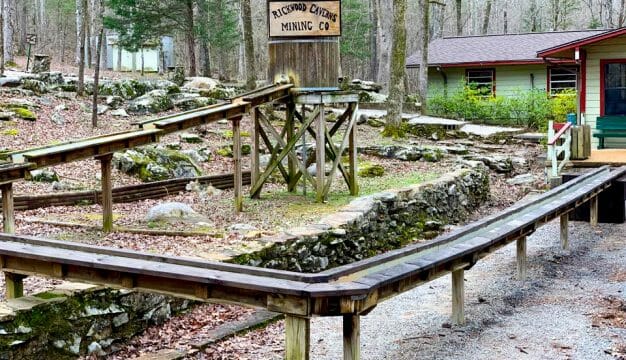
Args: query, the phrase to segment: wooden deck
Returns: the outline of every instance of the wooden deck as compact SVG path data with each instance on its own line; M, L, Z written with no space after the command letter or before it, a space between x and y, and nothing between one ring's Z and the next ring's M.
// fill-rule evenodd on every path
M286 359L309 359L310 316L344 316L344 355L352 355L345 358L357 359L360 347L359 332L360 316L366 315L382 301L452 272L452 321L458 324L464 324L464 272L485 256L514 241L518 241L518 274L522 280L526 275L526 237L542 225L559 217L561 221L561 245L567 248L568 214L577 207L587 202L591 205L591 226L597 225L598 195L626 173L626 167L612 170L604 167L589 172L538 197L428 242L411 246L348 265L316 274L307 274L164 256L21 236L0 235L0 264L6 275L8 298L22 296L22 280L25 276L38 275L105 285L120 288L128 288L167 293L194 299L228 302L264 308L286 314Z
M591 155L588 159L584 160L571 160L570 162L572 166L577 167L599 167L604 165L615 166L626 166L626 149L602 149L598 150L592 150Z

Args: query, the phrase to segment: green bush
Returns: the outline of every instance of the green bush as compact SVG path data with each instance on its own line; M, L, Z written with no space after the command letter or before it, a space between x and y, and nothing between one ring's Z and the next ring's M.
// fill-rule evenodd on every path
M537 90L519 91L513 96L509 97L484 95L480 90L464 86L458 90L447 95L440 91L436 93L429 100L428 108L430 115L498 125L522 126L526 128L544 130L547 126L547 121L552 120L561 122L565 121L566 114L576 112L576 93L572 91L564 91L552 97L548 96L544 90Z

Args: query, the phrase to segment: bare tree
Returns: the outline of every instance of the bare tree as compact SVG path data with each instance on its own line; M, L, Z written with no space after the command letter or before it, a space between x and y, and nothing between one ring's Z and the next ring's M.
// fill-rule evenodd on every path
M621 0L620 3L620 7L618 21L618 27L623 27L625 22L626 1L626 0Z
M378 68L378 78L375 80L383 85L383 91L389 91L390 86L389 82L390 76L390 64L392 37L391 35L393 23L393 17L389 14L394 14L392 1L388 0L377 0L378 10L377 36L377 40Z
M404 75L405 77L406 49L406 23L405 19L407 3L407 0L393 0L393 13L392 44L392 53L390 67L389 96L387 102L387 118L384 133L386 136L399 137L403 136L401 123L402 117L402 109L405 92ZM428 0L419 0L426 2L428 5Z
M428 80L428 68L429 38L430 8L428 0L419 0L420 10L420 22L421 26L420 30L421 62L418 74L418 94L421 105L421 111L424 115L427 111L427 102Z
M4 46L4 10L3 12L4 6L4 1L6 0L0 0L0 43L2 47L0 51L0 76L4 76L5 65Z
M96 46L96 53L94 75L94 88L93 92L92 115L92 127L96 128L98 125L98 106L99 84L100 69L101 61L100 57L101 57L104 40L104 27L102 23L98 24L99 29L99 33ZM100 0L100 5L98 19L102 19L104 14L104 5L103 0Z
M246 88L251 90L256 88L256 74L254 60L254 46L252 22L252 15L251 11L250 0L241 0L241 8L243 23L243 31L245 47L244 51L246 80Z
M492 5L492 0L487 0L486 3L484 13L482 28L482 34L486 34L488 33L491 15Z
M373 24L370 34L370 78L374 80L378 79L379 64L378 59L378 9L379 9L377 0L369 0L370 12L370 23Z
M4 62L14 62L14 56L15 52L14 49L15 40L14 36L16 31L16 22L17 18L16 5L16 0L4 0L3 9L3 13L4 17L3 26L4 37L3 41L4 49Z
M85 40L86 14L87 0L77 0L76 20L78 33L77 41L78 43L77 62L79 69L78 75L77 90L77 94L82 97L84 93L84 83L85 61Z
M457 36L461 36L463 32L462 13L462 0L455 0L456 4L456 34Z

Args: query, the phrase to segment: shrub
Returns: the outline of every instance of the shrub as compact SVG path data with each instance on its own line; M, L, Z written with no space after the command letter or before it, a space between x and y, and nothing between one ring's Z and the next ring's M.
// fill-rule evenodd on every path
M531 129L545 130L548 120L564 121L567 113L576 113L576 91L564 91L552 97L548 96L544 90L537 90L519 91L512 97L494 96L486 96L478 90L464 86L446 96L441 90L430 98L428 107L430 115L464 120L481 122L489 124L521 126Z

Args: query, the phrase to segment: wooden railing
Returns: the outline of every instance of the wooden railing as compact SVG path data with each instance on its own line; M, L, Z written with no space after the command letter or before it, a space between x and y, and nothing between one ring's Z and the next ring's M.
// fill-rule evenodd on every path
M559 174L563 168L570 160L571 152L572 130L571 132L572 124L570 123L554 123L550 120L548 127L548 144L547 142L548 151L547 158L551 165L550 170L550 177L555 178L559 176ZM563 159L559 164L558 159L561 154L563 154Z
M286 314L286 359L310 359L310 317L315 316L344 316L344 358L358 359L360 350L360 317L369 314L380 302L452 272L452 321L457 324L464 324L464 271L468 270L483 257L512 242L517 241L518 275L521 280L526 276L526 237L548 221L561 218L561 244L565 249L568 245L568 214L581 205L589 201L591 212L591 226L597 223L598 195L626 173L626 167L613 170L603 167L578 177L529 201L515 206L427 242L413 245L315 275L151 254L29 237L0 234L0 265L6 276L7 298L22 297L22 281L25 276L36 275L105 285L113 287L146 290L206 301L229 302L280 312Z

